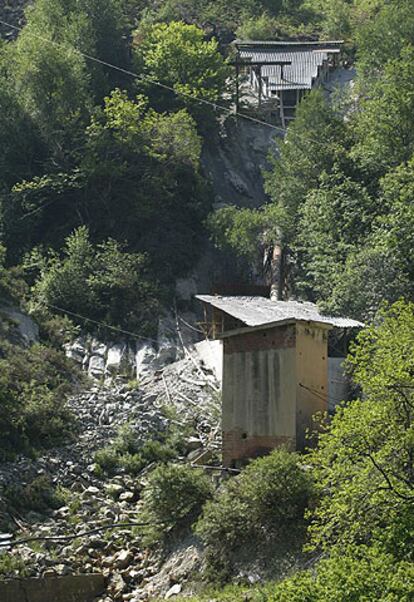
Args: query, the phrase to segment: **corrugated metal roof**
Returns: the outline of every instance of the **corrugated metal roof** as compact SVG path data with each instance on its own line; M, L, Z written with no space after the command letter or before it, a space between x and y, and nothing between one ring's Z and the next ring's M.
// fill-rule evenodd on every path
M322 315L315 304L306 302L290 301L273 301L269 298L261 297L226 296L197 295L196 298L201 301L221 310L231 316L239 320L249 327L257 327L291 321L305 321L316 322L325 324L340 328L351 328L355 327L362 328L364 324L352 319L327 316Z
M325 40L303 41L275 40L246 40L237 39L233 43L237 48L256 47L290 47L313 48L318 48L323 47L339 49L344 44L344 40Z
M340 50L335 47L307 47L303 45L281 45L277 43L267 47L262 45L254 46L255 45L239 46L239 56L243 61L264 62L286 61L292 63L283 67L283 80L282 77L282 68L279 66L263 66L261 70L262 76L268 78L270 88L275 90L290 89L311 89L314 79L318 74L318 69L329 59L330 55L337 54Z

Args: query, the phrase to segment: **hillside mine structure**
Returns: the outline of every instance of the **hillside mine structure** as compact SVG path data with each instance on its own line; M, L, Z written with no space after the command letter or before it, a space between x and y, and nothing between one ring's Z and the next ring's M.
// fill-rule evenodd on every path
M306 431L313 426L312 418L318 412L328 412L328 332L334 328L344 329L361 328L363 323L345 318L329 317L322 315L315 304L292 301L276 301L263 297L249 297L197 295L197 299L204 304L205 318L213 338L222 340L223 350L222 397L223 465L236 467L243 460L261 455L277 447L285 446L293 450L303 450L306 445Z
M342 41L293 42L289 41L244 41L238 40L234 43L237 52L235 62L237 86L237 98L239 98L239 76L241 72L248 72L250 89L257 95L259 108L273 114L278 114L283 128L294 118L296 107L303 95L316 86L322 84L327 78L330 72L338 66Z

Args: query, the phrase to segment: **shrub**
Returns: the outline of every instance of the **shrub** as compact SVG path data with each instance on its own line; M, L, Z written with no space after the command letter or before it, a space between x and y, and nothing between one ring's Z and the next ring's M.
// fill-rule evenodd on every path
M168 464L159 466L151 473L148 483L143 492L143 513L146 521L153 524L144 537L144 544L151 546L161 542L165 543L178 532L190 526L197 519L205 502L211 498L213 489L210 479L205 475L201 469L194 469L185 465Z
M26 259L26 264L38 269L38 278L32 289L33 297L32 309L38 312L50 307L58 307L70 312L79 313L87 318L104 322L116 327L134 330L151 329L159 308L157 297L160 291L149 277L147 257L143 254L126 252L119 243L111 239L97 245L92 245L87 227L80 227L67 237L60 257L56 252L50 250L44 257L37 249ZM87 320L82 327L92 327Z
M277 585L273 593L266 597L267 602L333 602L356 602L374 600L380 602L409 602L412 598L412 593L414 589L414 564L407 562L396 562L392 556L377 553L374 549L370 549L362 546L357 553L354 549L350 549L347 554L335 555L319 562L314 571L302 571Z
M165 463L176 457L181 445L181 439L177 437L177 433L174 430L170 429L165 432L157 434L158 439L151 439L142 443L133 429L130 425L125 425L120 428L116 438L112 444L96 452L95 457L95 462L98 466L96 474L101 475L102 473L113 474L121 469L131 475L135 476L146 467L154 462L159 463Z
M26 485L12 485L5 488L3 495L6 501L6 505L13 511L23 513L31 511L44 512L50 509L56 509L64 505L64 500L62 494L56 490L51 481L45 476L39 476Z
M318 503L313 511L310 531L312 546L330 553L333 546L344 547L361 542L380 545L398 559L414 561L413 535L414 531L413 495L414 487L413 465L414 445L413 433L414 429L414 304L399 302L380 313L378 323L367 327L359 334L348 358L354 382L361 387L364 399L357 399L339 410L319 438L318 446L308 457L319 493Z
M299 456L280 449L267 456L254 461L237 477L225 483L218 495L204 506L203 514L196 527L196 531L201 537L206 547L207 573L223 580L231 574L236 557L243 550L250 555L260 555L261 550L268 552L269 546L279 546L294 547L303 540L305 529L304 515L312 494L313 488L311 477L299 464Z
M34 449L40 449L62 444L75 431L75 419L65 404L66 397L73 389L76 383L76 373L70 361L65 358L62 352L37 344L28 349L24 349L0 339L0 461L11 459L16 452L30 452Z

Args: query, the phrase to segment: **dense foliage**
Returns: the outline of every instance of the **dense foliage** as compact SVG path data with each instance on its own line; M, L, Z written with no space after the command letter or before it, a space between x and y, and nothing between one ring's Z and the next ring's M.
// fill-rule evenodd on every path
M113 325L145 331L155 327L161 293L156 283L166 290L195 264L204 232L203 222L209 211L211 201L206 180L200 173L201 140L194 117L203 124L203 105L195 111L192 96L218 100L224 91L227 68L214 40L205 40L203 31L195 26L178 23L140 27L134 36L124 2L41 0L26 10L27 24L16 40L0 48L1 149L0 154L0 236L7 249L6 261L9 266L24 262L28 268L27 277L37 304L57 305L93 319L105 319ZM148 78L187 96L181 103L173 92L162 98L159 85L148 84ZM144 79L127 76L123 70L135 69ZM98 56L101 63L87 57Z
M74 368L61 352L43 344L37 344L28 349L10 343L0 336L0 461L12 458L16 452L30 453L34 450L56 446L69 439L73 435L75 428L75 418L65 406L65 398L74 389Z
M16 40L0 46L0 303L16 303L22 299L41 321L41 342L29 348L11 343L8 319L0 320L0 462L20 451L32 453L71 437L75 425L63 402L74 384L73 367L52 345L61 343L62 323L56 324L56 308L97 321L141 333L152 333L160 306L177 278L191 271L200 253L207 223L216 243L253 262L278 243L286 264L284 290L320 304L327 311L373 320L352 351L349 364L361 396L336 414L305 461L283 450L251 463L239 477L227 480L215 494L207 477L197 469L165 464L177 452L177 443L166 436L139 446L128 428L95 457L100 475L118 470L136 474L151 462L160 462L143 493L143 508L154 529L147 532L147 543L179 532L198 520L196 531L204 543L210 576L226 579L245 556L269 555L274 563L291 552L298 558L306 532L314 566L262 591L260 600L313 602L375 600L409 602L413 592L414 484L413 406L414 288L414 71L414 20L411 0L38 0L27 11L27 24ZM357 76L349 97L329 100L322 89L312 91L302 101L276 156L270 157L265 182L270 203L257 210L228 207L211 214L211 192L201 168L202 145L218 132L223 115L201 101L231 105L227 56L235 36L264 39L309 37L344 38L346 57L355 64ZM42 505L44 483L34 489ZM384 300L391 303L406 298L379 312Z
M268 456L254 461L238 476L224 483L220 492L204 507L202 516L197 525L197 530L205 546L209 575L216 581L227 578L232 574L236 562L250 557L265 559L272 566L272 555L280 561L280 555L284 558L283 562L287 564L289 555L298 550L303 540L305 525L304 514L312 497L312 476L301 467L299 457L284 450L277 450Z
M283 288L299 297L320 303L326 311L367 319L375 315L383 299L392 303L401 297L413 299L413 274L408 259L412 254L412 200L410 180L413 152L412 89L414 82L412 69L414 24L410 2L366 2L362 0L351 2L318 2L307 3L322 16L323 30L337 36L343 30L347 39L353 41L357 79L349 97L329 100L323 90L315 90L302 100L284 141L265 176L270 202L260 213L272 216L258 224L256 212L251 210L221 210L210 221L215 238L221 246L228 245L239 254L248 255L255 260L266 239L282 245L289 270L283 270L288 279ZM242 229L241 224L252 224ZM255 233L254 224L259 226Z
M145 531L144 543L151 546L160 542L166 543L179 533L191 526L200 514L203 506L212 495L213 489L210 478L204 474L202 470L188 466L173 464L164 464L159 466L151 473L143 493L143 505L142 516L150 525Z

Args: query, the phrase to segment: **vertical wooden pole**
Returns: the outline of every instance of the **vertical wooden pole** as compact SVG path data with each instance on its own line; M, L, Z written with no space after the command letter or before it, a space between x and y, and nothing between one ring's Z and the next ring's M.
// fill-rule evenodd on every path
M283 91L282 89L280 92L280 113L281 123L284 130L286 127L285 115L284 110Z
M259 110L261 109L262 101L262 71L261 64L258 68L259 80Z

